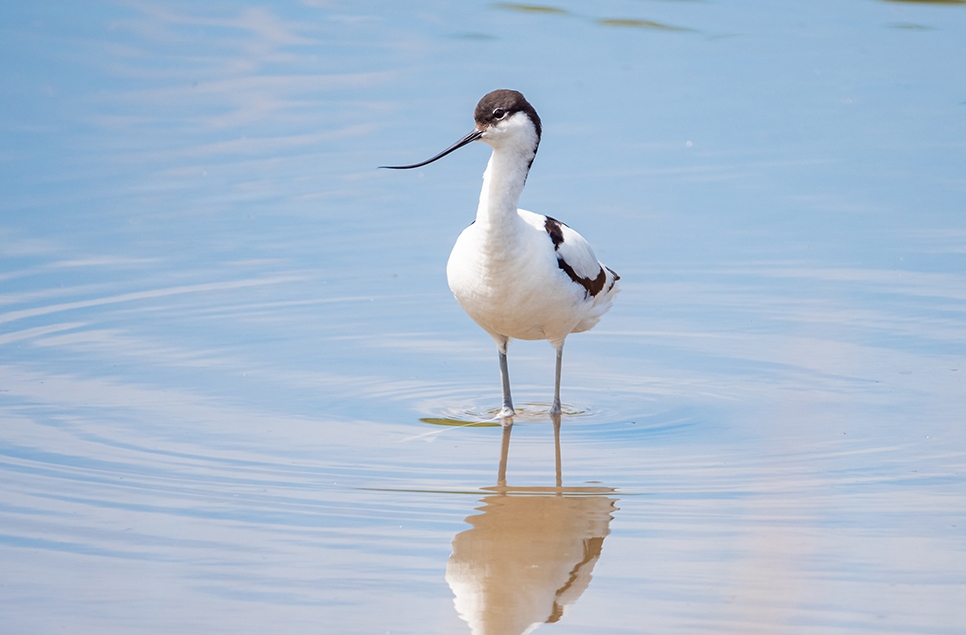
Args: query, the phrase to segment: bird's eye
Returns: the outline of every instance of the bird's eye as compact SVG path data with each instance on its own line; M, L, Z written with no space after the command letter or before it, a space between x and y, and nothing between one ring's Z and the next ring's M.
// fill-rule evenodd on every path
M507 114L505 109L500 108L498 108L494 110L492 114L495 119L502 119Z

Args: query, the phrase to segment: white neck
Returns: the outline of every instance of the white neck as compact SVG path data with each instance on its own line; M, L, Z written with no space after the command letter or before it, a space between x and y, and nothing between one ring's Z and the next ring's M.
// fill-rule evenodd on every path
M477 214L476 221L485 226L498 226L513 222L518 218L517 207L527 176L534 153L528 148L508 144L494 149L483 176L483 182Z

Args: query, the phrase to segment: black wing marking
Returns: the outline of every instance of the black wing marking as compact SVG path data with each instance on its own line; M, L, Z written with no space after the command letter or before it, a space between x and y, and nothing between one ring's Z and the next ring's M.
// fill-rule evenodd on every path
M564 239L562 227L564 224L557 220L548 216L547 215L545 222L545 228L550 236L553 243L555 251L559 251L560 245L564 243Z
M584 288L589 297L594 297L602 291L607 281L607 276L603 266L594 259L598 269L596 277L592 278L580 276L575 270L573 266L564 259L564 255L560 253L561 246L565 244L564 228L566 227L571 234L576 236L578 243L585 243L582 238L562 222L548 216L545 220L544 227L553 242L557 256L558 266L569 276L571 280ZM611 289L619 277L613 271L608 269L615 276L611 284ZM592 258L592 253L587 254Z
M590 297L596 296L604 287L606 280L606 274L602 266L600 269L598 276L594 279L580 277L568 263L558 256L558 266L575 282L583 286Z

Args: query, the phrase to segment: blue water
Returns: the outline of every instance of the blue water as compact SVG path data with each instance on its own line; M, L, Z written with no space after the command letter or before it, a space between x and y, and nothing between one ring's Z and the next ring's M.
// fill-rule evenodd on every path
M297 3L6 3L0 10L0 610L7 633L518 633L533 621L555 633L959 633L966 622L966 64L966 4L959 2L689 2L358 4L308 1ZM546 343L514 342L509 353L514 395L522 410L506 449L506 486L500 486L501 428L437 424L482 421L499 403L499 373L492 340L464 315L446 287L444 264L457 235L473 218L488 148L478 143L416 172L379 171L375 166L422 161L469 132L477 99L499 86L522 90L543 118L544 134L521 205L559 218L581 232L623 280L614 308L593 331L567 339L560 438L562 489L556 490L554 430L545 414L552 394L553 351Z

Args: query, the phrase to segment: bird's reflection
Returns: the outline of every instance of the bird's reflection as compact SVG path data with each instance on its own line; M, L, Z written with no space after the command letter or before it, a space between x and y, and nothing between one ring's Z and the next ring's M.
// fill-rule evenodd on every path
M497 487L484 488L494 493L482 499L481 513L465 519L473 527L458 534L452 542L453 552L447 564L446 579L455 596L454 603L458 613L469 625L473 635L518 635L531 631L542 623L556 622L587 588L607 534L616 499L607 496L614 489L602 487L563 487L560 452L560 417L554 418L556 462L556 487L515 487L506 485L506 469L512 423L504 426Z

